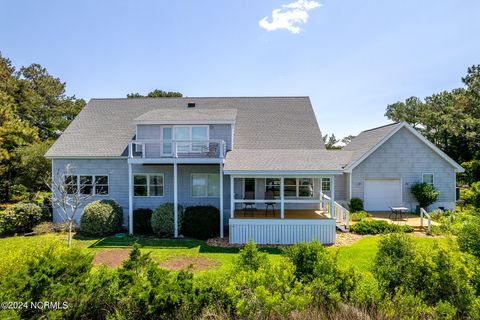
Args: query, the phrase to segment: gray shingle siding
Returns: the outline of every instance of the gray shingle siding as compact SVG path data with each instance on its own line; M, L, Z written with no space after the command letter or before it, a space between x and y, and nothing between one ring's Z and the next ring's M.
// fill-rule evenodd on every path
M353 170L352 179L352 197L364 198L364 179L398 178L402 178L402 195L404 205L414 210L416 206L416 202L410 191L410 186L416 182L421 182L423 173L434 173L434 185L439 190L440 195L437 203L430 207L433 208L440 206L448 208L453 208L455 204L455 179L456 175L453 167L443 159L436 154L435 152L406 129L402 128Z
M109 159L97 160L87 160L53 159L52 164L53 172L62 172L68 163L74 166L76 174L109 175L109 196L95 196L91 198L89 202L101 199L112 199L118 202L122 206L124 213L124 224L127 225L128 219L128 167L127 160L113 160ZM178 190L179 204L185 207L196 205L212 205L219 208L219 197L205 197L200 198L191 196L191 173L219 173L219 165L178 165ZM173 165L133 165L132 169L133 173L160 173L164 174L164 197L134 197L133 208L147 208L154 209L164 202L173 202ZM230 213L229 209L230 205L230 181L228 176L224 176L224 220L227 225ZM54 222L61 222L61 216L58 208L54 208ZM76 217L77 223L80 219L80 214Z

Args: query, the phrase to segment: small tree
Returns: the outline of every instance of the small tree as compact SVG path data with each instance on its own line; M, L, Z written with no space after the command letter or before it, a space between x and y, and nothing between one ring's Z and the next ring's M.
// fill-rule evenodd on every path
M86 185L81 183L78 187L77 184L77 178L73 182L71 177L76 177L75 169L71 164L67 164L62 172L58 169L52 180L48 185L52 192L52 208L58 208L58 211L62 218L67 223L68 229L68 246L71 246L73 224L80 208L84 206L93 195L93 192L89 194L83 194L79 191L86 189Z
M414 196L419 204L422 209L423 207L426 211L428 207L428 206L432 204L437 201L439 194L438 190L432 185L427 183L417 183L411 186L411 192Z

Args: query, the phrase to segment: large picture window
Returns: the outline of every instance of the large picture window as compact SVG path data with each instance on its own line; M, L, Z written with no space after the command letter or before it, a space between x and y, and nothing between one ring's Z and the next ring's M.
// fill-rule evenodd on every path
M145 197L164 196L164 178L163 174L134 174L134 188L133 192L135 197Z
M64 182L66 186L67 194L76 194L77 192L82 195L100 195L104 196L109 194L109 179L108 175L69 175L64 177Z
M203 152L208 147L209 131L209 126L204 125L200 126L183 126L163 127L162 131L163 135L164 144L163 149L163 154L168 154L172 152L171 146L171 142L169 142L172 138L172 129L173 131L173 140L177 141L176 144L177 152L181 153L198 152Z
M219 174L202 174L192 174L191 193L192 197L219 197L220 191L220 178Z
M287 198L313 198L314 183L312 178L284 178L284 196ZM265 181L265 191L273 190L275 198L280 198L280 178L266 178Z

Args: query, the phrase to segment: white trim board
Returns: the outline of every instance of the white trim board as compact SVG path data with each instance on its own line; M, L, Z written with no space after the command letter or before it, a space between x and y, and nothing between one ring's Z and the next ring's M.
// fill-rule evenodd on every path
M368 151L355 161L347 166L343 172L352 173L353 169L361 163L369 156L401 129L405 128L408 130L420 140L423 142L429 147L443 159L455 168L456 172L464 172L464 169L456 162L432 143L420 133L406 122L401 122L394 130L387 135L379 142Z

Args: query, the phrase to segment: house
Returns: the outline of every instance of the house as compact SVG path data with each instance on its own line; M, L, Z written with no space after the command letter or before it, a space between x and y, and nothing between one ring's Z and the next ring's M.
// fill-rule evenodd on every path
M388 211L390 206L406 206L414 211L417 205L409 190L413 183L423 181L434 184L441 193L436 207L455 208L455 174L462 171L461 167L406 123L396 123L362 132L341 150L326 150L310 101L308 97L265 97L180 98L92 99L45 155L52 159L53 172L61 172L68 163L75 168L77 174L69 179L73 184L87 183L90 187L75 191L93 193L92 201L98 199L114 199L124 208L124 224L132 231L133 210L137 208L155 208L166 202L178 203L185 207L195 205L214 205L220 209L221 237L227 229L230 242L242 244L251 238L258 243L280 243L285 244L316 239L324 243L335 243L336 228L347 229L349 217L347 203L353 197L363 198L367 211ZM54 207L54 222L61 220L58 209ZM182 212L175 212L176 219Z

